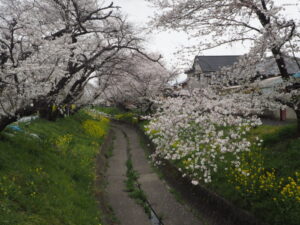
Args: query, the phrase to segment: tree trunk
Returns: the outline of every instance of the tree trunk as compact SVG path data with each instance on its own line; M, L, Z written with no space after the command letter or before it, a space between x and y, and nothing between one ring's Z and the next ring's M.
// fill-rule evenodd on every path
M47 113L51 112L51 108L49 112L48 102L43 98L39 98L41 99L34 99L33 101L33 105L29 104L25 106L21 107L15 112L13 116L5 115L0 117L0 132L4 130L6 126L12 123L17 121L18 119L26 116L30 116L38 112L42 112L40 113L47 118Z
M300 109L296 109L298 110L295 110L295 112L297 116L297 136L300 137Z
M12 123L17 121L18 119L19 118L27 116L30 116L37 112L37 107L33 107L29 105L27 106L26 106L17 110L13 116L8 116L10 115L0 117L0 132L4 130L6 126Z
M6 116L8 117L2 117L0 120L0 132L4 130L5 128L5 127L14 122L17 120L17 117L10 117Z
M289 79L289 77L288 70L287 70L285 61L283 56L280 50L279 50L275 48L273 48L272 51L274 57L278 68L281 76L282 76L283 79Z
M39 108L39 112L40 118L42 118L50 121L54 121L61 116L58 110L53 111L52 107L45 107L40 109Z
M281 75L283 79L289 79L289 76L285 61L283 55L281 51L281 46L276 45L276 43L273 43L275 46L272 47L271 50L274 57L279 70ZM253 9L255 12L261 24L266 30L267 32L271 27L271 23L270 18L267 12L268 11L267 6L267 4L265 0L262 0L261 2L265 11L260 10L259 8L253 5ZM241 1L244 2L245 2L245 0ZM291 35L293 32L292 30L292 32Z

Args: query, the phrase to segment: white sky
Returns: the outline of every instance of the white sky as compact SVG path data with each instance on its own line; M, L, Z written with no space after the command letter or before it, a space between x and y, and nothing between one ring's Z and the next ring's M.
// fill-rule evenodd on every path
M184 46L187 46L190 42L187 35L188 34L171 31L169 32L159 32L152 31L151 34L146 34L147 40L147 47L150 51L155 52L159 52L163 56L165 61L169 67L176 66L178 63L179 58L173 55L173 54ZM132 23L137 27L144 28L142 27L147 27L147 22L149 22L152 15L153 17L154 10L149 3L144 0L115 0L114 3L121 7L121 11L126 15L127 13L128 21ZM203 52L203 54L208 55L238 55L243 54L247 52L247 46L242 46L241 44L230 47L222 47ZM286 12L287 16L295 19L300 17L300 0L275 0L276 3L286 5ZM195 55L191 55L187 59L192 63Z

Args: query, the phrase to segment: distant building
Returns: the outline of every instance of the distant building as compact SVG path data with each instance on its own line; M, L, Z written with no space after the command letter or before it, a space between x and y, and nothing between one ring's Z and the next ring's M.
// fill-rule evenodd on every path
M198 88L205 85L209 84L210 79L212 74L217 72L219 71L224 67L230 67L234 65L235 62L236 64L241 56L242 55L230 55L226 56L197 56L195 57L194 62L192 68L187 71L186 72L190 80L189 85L190 88Z
M228 68L232 67L236 63L237 63L239 59L243 55L230 55L224 56L196 56L194 60L192 68L186 71L186 73L189 79L189 88L194 89L192 88L197 88L205 86L209 84L211 79L212 74L218 72L223 68L227 67ZM280 73L276 63L274 57L268 57L261 62L257 64L256 69L256 76L264 79L276 76L278 76ZM300 59L295 59L294 57L286 56L285 60L289 74L292 75L300 71L298 64L298 61L300 64Z
M198 75L205 74L207 75L218 71L222 68L225 67L229 67L233 65L234 63L238 62L240 56L242 55L229 55L227 56L196 56L192 67L187 73L190 74Z

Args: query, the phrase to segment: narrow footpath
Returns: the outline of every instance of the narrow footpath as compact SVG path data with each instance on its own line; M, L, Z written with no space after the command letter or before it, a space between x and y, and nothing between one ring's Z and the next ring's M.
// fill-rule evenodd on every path
M135 201L129 197L126 191L124 182L126 179L126 162L129 156L128 149L130 152L134 170L138 172L139 176L139 180L138 181L147 197L147 199L153 209L161 219L163 225L204 225L205 223L194 216L188 207L180 204L170 192L168 187L164 181L160 180L157 174L153 172L151 166L147 160L144 149L140 146L140 139L135 129L127 125L113 124L113 128L115 135L115 139L113 145L113 155L109 161L109 167L107 173L108 186L107 189L109 202L116 216L122 225L146 225L150 224L154 225L158 224L150 220L144 211L142 207L135 203Z
M107 178L108 184L107 188L109 204L110 204L116 216L118 221L123 225L150 225L151 223L143 209L143 208L136 204L134 200L130 198L125 190L125 186L124 182L126 179L126 162L128 157L127 154L127 141L124 135L120 129L114 128L115 138L113 145L113 155L110 159L109 163L109 167L107 171Z

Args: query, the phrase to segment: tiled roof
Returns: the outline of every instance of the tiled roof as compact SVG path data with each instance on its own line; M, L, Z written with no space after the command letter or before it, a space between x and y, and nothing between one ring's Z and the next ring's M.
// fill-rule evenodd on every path
M189 71L186 72L194 72L197 70L196 66L200 66L201 70L202 73L206 73L219 71L222 67L229 67L236 63L241 55L230 55L224 56L196 56L194 62L193 68ZM257 64L256 69L257 67L257 72L264 75L275 75L280 73L276 63L274 57L267 57L267 58L262 61L262 62ZM289 74L293 74L299 72L300 70L294 58L289 56L285 56L285 60L287 68ZM300 63L300 59L298 58L299 63Z
M197 64L201 67L202 72L206 73L209 72L214 72L218 71L223 67L231 66L236 62L237 62L240 55L229 55L227 56L196 56L195 58L194 67L196 63Z

